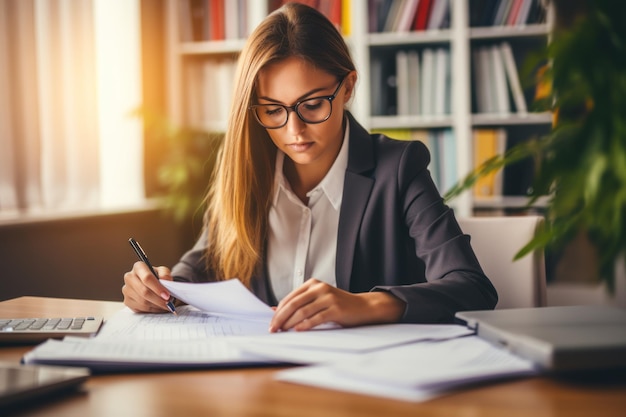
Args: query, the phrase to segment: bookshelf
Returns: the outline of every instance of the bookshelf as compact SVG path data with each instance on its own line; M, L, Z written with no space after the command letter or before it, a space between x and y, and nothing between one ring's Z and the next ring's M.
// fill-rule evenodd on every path
M506 109L494 109L478 105L479 87L488 88L493 82L479 83L475 61L479 50L504 55L500 48L506 43L511 61L519 71L527 53L548 41L552 19L549 8L544 16L515 21L511 9L529 7L529 14L538 12L540 0L439 0L339 0L341 4L341 17L338 22L352 53L359 75L359 82L350 110L366 128L372 131L414 132L413 136L407 133L405 138L431 138L433 157L441 160L432 165L442 173L446 170L446 183L460 179L474 167L474 134L476 129L497 129L513 142L548 132L552 121L551 114L533 113L530 108L533 94L532 88L521 87L521 96L528 109L519 112L520 88L516 97L511 83L503 85L506 91L499 90L500 102L505 97ZM253 0L223 1L224 7L231 7L231 12L221 11L225 17L222 23L227 29L233 6L238 17L237 30L218 39L212 38L210 17L213 0L166 0L167 33L168 97L169 118L177 124L191 125L210 131L222 131L226 128L224 110L229 108L229 81L223 81L233 72L227 69L242 48L247 34L281 1L271 0ZM489 197L480 197L469 190L451 202L458 215L467 216L480 212L503 211L520 207L523 196L498 193ZM422 19L420 29L415 31L421 13L436 18L429 30L429 19ZM425 95L416 94L399 84L415 86ZM197 28L200 16L207 20L209 28ZM441 144L445 135L454 138L451 147ZM419 77L410 79L415 63L419 66ZM211 87L205 80L214 78L221 80ZM385 16L395 10L397 15L393 21ZM499 80L506 79L503 63ZM381 97L387 97L386 105L381 106ZM420 5L431 8L420 12ZM390 90L381 93L381 85ZM413 18L407 19L407 13L413 13ZM502 21L494 25L496 17ZM211 101L207 97L221 97Z

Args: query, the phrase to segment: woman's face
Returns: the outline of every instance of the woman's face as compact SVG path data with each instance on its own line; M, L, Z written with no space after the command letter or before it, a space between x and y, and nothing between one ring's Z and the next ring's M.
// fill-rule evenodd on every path
M278 129L266 129L275 145L287 155L293 162L297 171L324 174L329 170L340 150L343 138L344 104L350 99L355 79L355 73L349 73L332 103L332 112L328 120L318 124L305 123L294 111L289 111L288 122ZM331 95L336 91L340 81L333 75L317 68L299 58L293 57L266 66L259 74L256 93L258 98L258 104L279 104L291 106L305 99Z

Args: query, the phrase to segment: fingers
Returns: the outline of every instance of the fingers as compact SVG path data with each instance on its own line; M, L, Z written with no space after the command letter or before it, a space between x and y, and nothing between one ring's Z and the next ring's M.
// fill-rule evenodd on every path
M386 292L370 292L354 294L337 288L328 284L311 278L300 287L289 294L280 302L270 323L270 332L289 330L308 330L324 324L330 324L348 327L368 324L397 322L402 316L406 307L405 302Z
M311 279L288 295L280 302L270 323L270 332L293 329L296 330L307 330L331 320L334 303L333 300L333 293L336 289L323 282Z
M152 274L147 266L142 262L137 262L133 265L133 269L124 275L124 285L121 290L124 296L124 303L135 312L167 312L166 301L170 299L170 295L166 288L162 286L158 279ZM157 267L157 272L162 279L167 280L172 280L171 274L169 269L165 267Z

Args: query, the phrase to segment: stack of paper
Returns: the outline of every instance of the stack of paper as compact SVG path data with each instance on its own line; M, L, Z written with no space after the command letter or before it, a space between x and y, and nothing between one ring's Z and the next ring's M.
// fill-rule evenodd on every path
M279 380L317 386L327 388L410 401L423 401L461 386L481 381L524 376L538 373L532 363L502 350L475 336L470 336L447 340L417 343L391 348L376 352L359 355L350 360L346 360L332 364L290 369L276 374Z

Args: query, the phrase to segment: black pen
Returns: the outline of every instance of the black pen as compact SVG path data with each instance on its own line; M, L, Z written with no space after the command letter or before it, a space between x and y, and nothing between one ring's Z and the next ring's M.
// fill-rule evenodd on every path
M153 275L158 279L160 278L158 274L150 262L147 256L140 245L133 237L129 238L129 242L131 246L141 261L145 263ZM166 306L170 312L176 315L176 311L173 302L172 303L173 298L171 298L167 301Z

